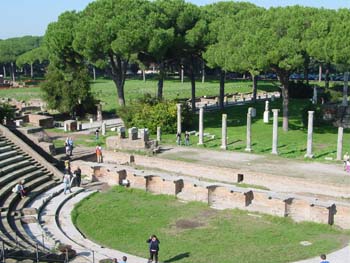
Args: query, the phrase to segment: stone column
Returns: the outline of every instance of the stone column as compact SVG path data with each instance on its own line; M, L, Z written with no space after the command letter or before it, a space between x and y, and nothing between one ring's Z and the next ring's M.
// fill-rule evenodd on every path
M104 137L106 134L106 122L104 121L103 120L101 129L101 133Z
M312 150L313 136L313 123L314 111L308 111L308 127L307 144L307 152L304 157L307 158L313 158Z
M158 126L157 129L157 141L160 142L161 140L161 127Z
M269 102L267 99L265 102L265 109L264 113L263 118L264 123L269 123Z
M342 156L343 140L343 127L338 127L338 132L337 149L337 160L342 160L343 156Z
M102 112L102 104L98 103L100 104L95 105L97 106L97 120L98 122L102 122L103 121Z
M222 114L222 142L221 149L227 150L227 114Z
M252 108L250 108L248 109L247 118L247 132L246 136L247 134L246 141L246 147L245 151L250 152L252 151L251 146L251 125L252 111L251 113Z
M181 104L176 104L177 106L177 133L180 133L180 135L182 131L181 124Z
M344 81L343 96L343 100L342 105L344 106L348 106L348 102L347 98L348 94L348 86L349 72L345 72L344 75Z
M279 109L272 109L273 115L273 137L272 148L272 152L270 153L278 155L278 115Z
M203 107L200 107L199 112L199 140L198 145L203 145L204 141L203 139L204 135L203 123L204 119L203 121L204 110Z

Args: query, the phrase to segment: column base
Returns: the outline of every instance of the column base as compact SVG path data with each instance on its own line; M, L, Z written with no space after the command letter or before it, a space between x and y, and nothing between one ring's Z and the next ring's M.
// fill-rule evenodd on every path
M272 151L271 154L278 155L278 152L276 151Z
M197 143L197 145L203 145L205 143Z
M245 148L245 151L248 152L252 152L252 149L250 148Z
M314 155L312 154L306 154L305 153L304 158L310 158L310 159L314 157Z
M221 146L220 149L225 150L227 150L227 146Z

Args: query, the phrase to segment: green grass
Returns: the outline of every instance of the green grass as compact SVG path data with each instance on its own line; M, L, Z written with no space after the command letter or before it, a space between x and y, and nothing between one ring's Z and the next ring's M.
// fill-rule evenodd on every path
M214 210L199 202L184 203L177 201L175 197L160 195L152 195L146 192L139 190L115 187L108 192L94 194L78 204L72 214L73 221L86 236L99 244L143 257L147 257L147 245L144 241L152 234L157 234L161 241L160 258L161 262L171 262L190 263L219 262L224 263L235 262L270 263L289 262L314 256L334 250L341 247L348 241L348 232L341 231L326 225L311 223L295 223L288 219L264 215L252 216L245 212L238 210ZM313 244L307 247L299 245L301 241L308 241Z
M246 146L246 115L248 106L253 106L257 108L257 117L253 119L252 132L252 147L254 153L270 154L272 146L272 116L269 124L264 124L262 118L264 107L264 103L258 103L254 105L237 106L226 109L225 111L228 115L228 150L243 152ZM288 158L304 159L304 155L306 151L306 143L307 129L301 125L301 110L306 104L306 100L291 100L289 109L290 113L290 131L286 133L279 128L279 151L280 156ZM320 128L314 127L314 140L313 151L315 156L314 160L325 162L325 157L331 157L335 160L336 154L337 129L330 126L325 126ZM92 84L92 91L95 96L103 101L103 110L112 112L118 109L117 103L116 90L114 83L110 80L99 79ZM205 137L205 145L201 147L213 149L219 149L221 142L221 116L222 112L212 112L210 113L205 113L204 122L205 132L216 135L216 139L211 140ZM155 95L157 88L157 80L148 80L144 82L140 80L128 79L125 85L125 94L127 102L148 93ZM164 82L164 96L169 99L190 97L190 83L187 81L182 84L179 80L169 79ZM15 89L0 90L0 97L11 97L22 100L27 100L31 98L39 98L41 93L39 88L21 88ZM200 96L204 95L211 96L218 94L218 88L219 84L217 80L210 80L204 83L197 81L197 88L196 95ZM251 92L251 81L227 81L225 91L226 93L245 92ZM259 81L259 90L264 91L269 91L276 90L277 82L269 82ZM163 144L175 144L175 134L163 134ZM89 137L82 136L77 145L94 146ZM281 108L281 99L271 104L271 108ZM198 130L198 118L196 117L191 128L193 130ZM344 131L344 142L349 141L350 137L348 130ZM191 136L192 146L197 147L197 142L198 138ZM344 151L350 151L350 144L344 143ZM282 119L280 116L279 123L280 128L282 125ZM103 138L100 143L104 144L105 140Z
M208 137L204 137L205 146L197 146L198 137L191 136L191 147L200 147L220 150L221 141L221 117L222 113L227 113L227 118L228 150L244 152L246 147L246 116L248 108L254 106L257 110L257 117L252 119L252 148L254 153L270 154L272 147L272 113L270 113L270 124L263 123L264 102L260 102L253 105L247 105L237 106L225 109L224 112L204 112L204 132L215 136L215 140ZM282 129L282 120L281 99L270 103L270 109L275 108L280 109L279 117L278 144L279 155L283 157L297 159L303 159L306 152L307 134L307 127L302 126L301 117L301 110L308 102L305 100L291 100L289 110L290 114L289 125L289 131L285 133ZM337 128L330 125L324 125L321 127L314 127L313 144L314 160L321 161L325 161L324 157L329 157L336 158L337 140ZM166 134L162 136L162 144L175 144L175 134ZM345 129L343 142L350 141L349 129ZM197 115L190 130L198 130L198 116ZM350 145L344 142L343 151L350 151Z

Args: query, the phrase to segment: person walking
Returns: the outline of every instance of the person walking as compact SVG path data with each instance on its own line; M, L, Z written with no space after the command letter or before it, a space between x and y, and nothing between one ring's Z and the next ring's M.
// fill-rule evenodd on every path
M97 145L95 150L96 154L97 160L98 163L102 163L102 157L103 159L102 154L102 147L99 145Z
M122 260L120 263L127 263L127 258L128 257L124 256L123 255Z
M153 262L154 259L155 261L155 263L158 263L158 258L159 246L160 242L156 235L153 235L145 242L149 243L149 250L150 256L148 261L149 263Z
M71 194L72 192L70 188L70 184L71 182L70 178L70 174L66 173L65 173L63 177L64 195L65 193L66 195L67 189Z
M322 254L320 255L321 261L320 263L331 263L327 260L326 259L326 255L324 254Z

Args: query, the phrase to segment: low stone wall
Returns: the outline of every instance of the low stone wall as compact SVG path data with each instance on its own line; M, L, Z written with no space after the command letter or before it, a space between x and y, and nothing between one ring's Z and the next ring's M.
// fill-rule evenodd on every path
M34 114L30 114L29 113L28 118L29 123L45 128L50 128L54 127L53 117L49 116L40 115Z
M125 185L125 181L129 187L140 189L151 192L151 193L172 195L184 201L198 201L203 202L216 209L235 209L235 208L282 217L291 217L295 222L309 221L326 224L336 225L345 229L350 229L350 204L343 204L325 203L309 197L297 196L290 196L269 191L245 188L238 187L226 184L213 184L208 182L189 179L166 175L151 174L128 167L103 164L88 163L81 161L74 161L71 166L74 170L78 165L81 169L83 174L90 175L92 179L102 181L112 185Z

